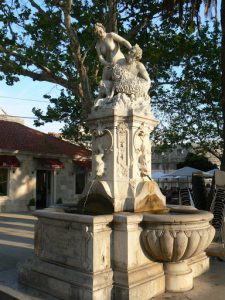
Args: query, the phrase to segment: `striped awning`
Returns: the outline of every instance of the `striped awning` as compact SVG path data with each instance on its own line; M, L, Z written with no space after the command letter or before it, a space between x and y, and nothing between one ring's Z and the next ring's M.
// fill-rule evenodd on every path
M73 160L74 164L80 167L81 168L91 169L92 165L92 164L91 160L87 159L85 160Z
M17 158L16 156L8 155L0 155L0 168L15 168L20 167L20 162Z
M57 159L47 158L39 158L37 159L43 168L51 170L64 169L64 165L61 161Z

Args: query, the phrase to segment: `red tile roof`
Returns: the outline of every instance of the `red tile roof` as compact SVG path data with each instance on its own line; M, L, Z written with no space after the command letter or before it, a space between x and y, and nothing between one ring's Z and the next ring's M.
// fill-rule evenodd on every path
M14 150L25 151L36 153L45 154L52 154L56 155L58 154L62 154L70 156L78 155L84 157L91 156L91 151L68 142L59 139L49 135L36 130L30 128L21 124L14 122L0 120L0 149Z

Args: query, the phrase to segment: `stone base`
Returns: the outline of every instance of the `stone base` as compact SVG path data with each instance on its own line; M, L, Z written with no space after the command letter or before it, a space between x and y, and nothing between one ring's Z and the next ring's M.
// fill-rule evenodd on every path
M57 297L57 299L70 300L70 299L87 300L99 299L104 300L114 299L135 300L137 299L146 300L165 292L165 277L160 264L156 263L151 263L146 266L127 272L113 272L110 270L96 274L87 274L61 266L59 266L39 260L38 258L34 257L34 258L18 266L19 280L22 284L25 284L53 296ZM115 279L118 283L113 282L112 280L113 274Z
M165 264L165 268L166 286L166 291L171 292L182 292L191 290L193 287L193 276L191 268L188 267L187 262L188 261L181 261L176 263L174 262Z
M202 253L187 260L182 262L176 263L166 263L164 267L165 271L166 281L166 291L175 292L180 292L187 291L193 288L193 278L199 276L205 272L209 269L209 259L206 255L204 251Z
M192 269L193 274L193 278L197 277L209 270L209 265L210 265L209 261L209 257L204 253L206 252L203 252L198 255L193 257L193 258L188 259L187 262L188 266Z
M121 213L112 215L92 216L61 213L45 210L35 211L38 221L35 225L35 257L19 267L19 278L20 282L47 293L58 299L68 300L72 299L85 300L99 299L104 300L116 299L127 300L148 300L166 291L186 291L193 287L193 277L199 276L209 268L209 259L203 252L193 258L186 260L182 270L182 264L176 269L170 267L163 269L163 263L152 262L144 253L140 243L142 228L143 214Z
M142 231L140 224L142 220L142 214L125 213L110 215L94 216L70 214L49 211L48 209L41 211L35 211L34 215L38 217L38 221L35 226L35 257L23 264L19 266L19 281L22 283L47 293L59 299L68 300L72 299L83 300L111 300L109 299L134 300L138 299L146 300L165 292L165 277L163 269L163 264L150 261L143 252L140 243L140 235Z
M116 271L114 273L114 299L124 299L135 300L137 299L146 300L165 292L165 278L164 273L160 264L156 263L151 263L141 267L137 269L126 272L122 272Z
M24 264L18 266L19 277L19 281L24 284L28 285L34 288L51 295L57 297L57 299L69 300L70 299L81 299L90 300L97 299L106 300L111 299L112 289L112 271L110 270L105 271L98 274L89 274L81 272L61 266L42 261L35 257L34 259L28 261Z

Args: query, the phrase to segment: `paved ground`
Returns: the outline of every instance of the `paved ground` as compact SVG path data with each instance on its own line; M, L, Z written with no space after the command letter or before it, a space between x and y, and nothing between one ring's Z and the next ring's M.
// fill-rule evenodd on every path
M157 297L151 299L158 300L214 300L225 300L225 262L220 261L216 258L211 258L210 265L210 271L204 274L199 277L194 279L194 288L190 291L183 293L166 293Z
M0 213L0 300L11 300L15 299L24 300L52 300L56 299L39 292L33 289L24 287L18 283L17 278L16 266L18 262L24 261L33 255L33 230L35 218L29 213L12 214ZM198 278L194 279L194 289L188 292L175 294L173 293L166 293L157 297L154 297L154 300L164 300L168 299L175 300L225 300L225 262L218 261L216 258L212 258L210 271ZM120 300L124 299L116 299Z
M16 267L17 263L24 261L33 255L33 248L34 226L35 219L30 213L24 212L26 213L13 214L15 213L0 213L0 300L10 300L14 299L25 300L41 300L54 299L45 295L37 291L23 286L18 284Z

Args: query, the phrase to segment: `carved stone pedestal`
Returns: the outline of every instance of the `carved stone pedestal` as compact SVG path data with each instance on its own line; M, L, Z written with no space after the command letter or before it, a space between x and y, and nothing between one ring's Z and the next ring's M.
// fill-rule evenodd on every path
M139 114L132 109L123 110L121 109L102 109L99 111L93 111L89 117L88 123L92 131L93 137L92 149L93 153L92 166L92 176L90 184L85 189L84 194L89 196L99 194L103 195L112 204L114 212L129 211L141 211L148 201L144 198L149 194L148 182L151 180L147 177L151 174L151 143L149 137L157 122L151 113ZM165 206L165 197L161 194L162 201L161 206Z
M111 250L110 246L112 237L111 224L113 216L93 216L77 215L44 211L37 211L33 214L38 217L38 221L35 226L35 258L19 266L19 278L20 282L47 293L59 299L68 300L72 299L85 300L101 299L106 300L111 299L113 284L113 274L111 266Z

